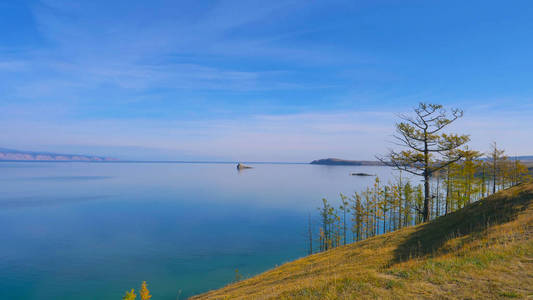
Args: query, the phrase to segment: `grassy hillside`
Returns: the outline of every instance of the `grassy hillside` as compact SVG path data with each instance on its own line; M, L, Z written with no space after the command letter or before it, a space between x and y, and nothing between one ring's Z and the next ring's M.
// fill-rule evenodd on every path
M309 256L281 266L254 277L192 298L198 299L340 299L379 298L438 298L461 299L525 298L533 296L533 183L521 185L496 194L453 213L428 223L400 230L326 252Z

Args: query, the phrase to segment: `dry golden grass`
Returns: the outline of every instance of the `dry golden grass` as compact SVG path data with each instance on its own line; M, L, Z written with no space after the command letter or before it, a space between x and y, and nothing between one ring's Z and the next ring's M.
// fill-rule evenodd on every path
M281 266L249 279L191 298L196 299L399 299L411 298L418 299L478 299L533 298L533 242L531 238L533 231L533 183L521 185L496 194L456 212L427 223L372 238L367 240L306 257Z

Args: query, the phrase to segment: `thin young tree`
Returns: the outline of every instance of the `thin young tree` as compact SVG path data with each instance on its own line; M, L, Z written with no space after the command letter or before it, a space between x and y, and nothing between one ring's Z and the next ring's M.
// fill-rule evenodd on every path
M146 281L143 281L141 288L139 292L140 296L141 296L141 300L150 300L151 296L149 290L148 290Z
M481 198L488 196L488 192L489 188L487 187L490 186L486 183L487 181L488 175L487 177L488 163L486 160L481 160L481 166L480 164L481 172L481 185L480 194Z
M357 241L361 240L362 235L363 209L361 202L361 196L356 192L352 198L351 199L352 205L351 203L352 219L352 229L353 241Z
M388 205L391 200L390 199L390 195L389 188L388 186L384 186L382 192L383 194L380 206L380 210L382 211L382 233L386 233L387 231L386 227L387 215L390 209L389 205ZM392 222L389 222L389 227L391 223Z
M343 245L347 245L347 223L346 214L350 212L349 206L348 197L341 193L340 194L341 202L341 206L338 208L342 211L343 217L342 215L343 231Z
M126 291L125 295L122 298L122 300L135 300L137 296L134 289L131 289L131 291Z
M403 193L402 188L403 190L402 178L402 174L400 170L398 178L396 180L396 190L398 201L398 228L402 228L403 227L402 218L404 208L402 206L402 199Z
M424 221L423 220L423 212L422 208L424 204L424 197L422 185L418 185L415 189L414 194L415 198L414 201L416 213L415 221L415 225L419 224Z
M466 204L470 204L472 200L472 195L477 193L478 187L476 187L476 175L479 171L481 165L479 159L483 154L477 151L466 149L462 151L461 150L463 158L461 161L461 170L459 186L461 186L463 193L462 197L463 201L462 206Z
M373 203L371 197L371 192L369 187L368 186L364 192L363 191L364 201L364 211L363 215L364 221L364 229L365 227L364 234L365 238L371 237L372 236L372 232L374 227L372 222L373 208Z
M516 185L531 180L532 177L527 166L521 162L517 160L515 160L515 173L516 179L514 184Z
M439 170L441 171L435 173L437 181L436 180L436 185L435 190L436 188L435 195L436 202L435 209L435 214L437 217L440 216L440 183L442 174L442 170Z
M331 227L334 222L333 216L332 218L333 212L333 208L328 202L326 198L322 198L323 206L319 208L322 226L320 229L321 230L320 234L321 238L321 249L325 251L331 248Z
M496 142L493 142L490 146L491 148L489 154L491 166L492 176L493 181L492 192L493 194L496 193L497 182L499 177L499 173L500 163L505 157L504 153L506 152L502 149L499 149Z
M404 205L403 214L404 212L403 221L403 227L407 227L411 223L412 215L411 209L413 206L413 189L409 181L405 184L405 185L403 189L404 199Z
M334 224L333 222L334 228L333 227L334 233L334 238L333 243L334 241L334 246L332 247L338 247L340 246L341 238L341 233L342 229L341 218L337 209L334 209L333 212L333 216Z
M442 105L434 104L419 103L418 107L414 108L414 116L400 115L401 122L396 124L396 133L393 135L398 145L406 149L399 151L391 150L387 156L377 158L382 162L395 168L424 178L424 200L423 207L421 212L424 222L428 221L430 217L430 179L432 174L461 158L460 152L449 152L466 144L469 140L469 135L448 134L443 131L446 127L463 116L463 111L458 109L452 109L449 113ZM450 159L444 160L443 157L445 153L455 153L458 155Z

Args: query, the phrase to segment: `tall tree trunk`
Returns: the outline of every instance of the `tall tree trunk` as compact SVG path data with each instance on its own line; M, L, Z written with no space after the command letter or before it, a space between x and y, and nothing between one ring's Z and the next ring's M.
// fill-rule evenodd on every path
M496 170L497 169L496 166L496 158L497 160L496 156L493 156L493 195L496 191L496 179L497 175Z
M425 222L429 221L429 211L430 193L430 189L429 180L430 176L429 169L429 160L428 139L427 132L428 131L424 130L424 136L425 134L424 143L424 196L423 221Z
M423 217L423 222L425 222L429 221L429 211L430 195L429 172L426 170L424 173L424 198Z
M440 208L439 207L440 203L439 200L439 196L440 178L441 173L439 173L437 178L437 182L436 199L436 216L439 216L440 212Z
M343 244L346 245L346 230L347 232L346 223L346 207L342 206L344 207L343 224ZM344 202L343 205L345 205Z

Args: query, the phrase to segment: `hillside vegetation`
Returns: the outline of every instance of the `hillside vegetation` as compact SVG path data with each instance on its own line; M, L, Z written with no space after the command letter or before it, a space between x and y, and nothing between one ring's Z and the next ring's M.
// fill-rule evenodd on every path
M533 183L527 183L505 190L427 223L406 228L303 258L276 268L259 275L192 298L192 299L344 299L377 298L403 299L407 298L480 299L509 298L524 298L533 297L533 192Z

